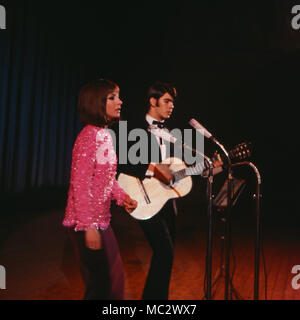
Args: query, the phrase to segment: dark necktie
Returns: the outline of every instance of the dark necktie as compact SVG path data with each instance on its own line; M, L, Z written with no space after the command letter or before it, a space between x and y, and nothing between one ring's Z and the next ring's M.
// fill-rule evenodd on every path
M164 128L165 127L164 122L160 122L155 120L153 120L152 124L155 125L156 125L160 128Z
M157 125L157 127L161 129L164 128L164 123L162 122L156 121L158 120L153 120L152 125ZM159 145L162 145L162 139L163 138L159 137Z

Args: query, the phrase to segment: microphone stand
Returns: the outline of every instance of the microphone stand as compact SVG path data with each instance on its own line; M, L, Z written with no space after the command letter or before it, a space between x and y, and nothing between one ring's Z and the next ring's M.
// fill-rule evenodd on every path
M251 162L244 161L246 162L240 162L233 165L234 166L248 165L252 168L256 176L257 181L255 194L253 195L253 199L255 199L256 203L255 207L256 225L255 249L255 253L254 274L254 300L258 300L259 298L259 272L260 258L261 236L261 225L260 206L261 192L260 194L261 178L259 171L255 165Z
M215 142L225 155L227 159L228 169L228 174L227 197L227 206L225 222L226 222L225 245L225 278L224 299L228 301L228 296L230 281L230 259L231 237L231 220L232 198L233 181L232 172L232 166L230 157L224 146L216 139L212 136L212 141Z
M182 142L183 147L192 151L202 156L206 162L209 168L207 180L207 206L208 228L207 236L206 259L206 291L205 295L207 300L211 300L212 296L211 292L212 284L211 285L212 279L212 252L213 218L213 211L212 213L213 205L213 196L212 192L213 178L213 164L210 158L205 155L199 151L189 146Z
M211 290L212 284L211 286L212 270L212 245L213 223L213 213L212 215L213 199L212 189L213 179L213 166L211 161L210 158L208 162L209 166L209 174L207 180L207 206L208 228L207 239L207 243L206 270L207 275L206 282L206 288L207 286L206 298L207 300L211 300Z
M213 221L212 217L213 199L212 191L213 175L213 164L210 158L201 152L187 145L183 142L176 138L171 135L166 135L161 131L154 130L148 130L155 135L170 142L175 143L177 140L181 144L182 148L187 149L200 155L204 158L209 167L209 173L207 183L207 206L208 224L207 247L206 265L207 281L206 286L207 284L207 289L206 298L210 300L211 298L211 285L212 263L212 231ZM228 155L225 149L224 149L227 155ZM229 162L230 160L228 156Z

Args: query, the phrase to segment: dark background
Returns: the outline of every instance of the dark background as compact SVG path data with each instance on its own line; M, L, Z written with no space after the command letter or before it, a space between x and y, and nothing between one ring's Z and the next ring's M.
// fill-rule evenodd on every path
M298 193L298 137L297 132L300 62L300 30L293 30L291 26L291 10L296 1L202 1L197 4L188 2L151 1L139 3L106 1L11 1L0 1L7 11L7 30L0 30L0 176L2 207L1 216L11 215L25 208L46 208L57 206L63 208L68 184L72 147L76 136L81 127L76 114L76 100L79 87L89 80L99 77L111 79L119 84L123 101L123 119L130 119L144 113L146 109L145 98L146 89L155 80L169 81L177 87L179 96L169 127L189 128L188 121L193 116L209 129L228 148L242 141L251 141L253 146L252 162L256 164L262 176L263 213L268 221L274 220L291 226L299 220L297 207ZM250 170L246 175L249 182L247 196L253 192L255 180Z

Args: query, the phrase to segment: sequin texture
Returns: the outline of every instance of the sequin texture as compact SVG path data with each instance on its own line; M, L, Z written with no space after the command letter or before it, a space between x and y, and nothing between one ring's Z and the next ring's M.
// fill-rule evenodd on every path
M79 134L74 145L72 155L72 163L69 192L65 215L63 222L63 226L75 226L75 231L82 230L87 230L91 228L95 228L104 230L109 226L111 216L110 211L111 201L116 200L118 205L122 205L126 194L124 190L119 186L116 180L117 158L114 150L112 137L107 129L97 127L87 124Z

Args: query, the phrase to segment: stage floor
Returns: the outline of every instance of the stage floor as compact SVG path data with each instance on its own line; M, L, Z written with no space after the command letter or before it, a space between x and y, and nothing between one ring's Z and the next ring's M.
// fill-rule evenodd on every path
M72 249L61 224L64 213L62 209L25 212L16 216L5 218L1 224L0 264L6 268L6 290L0 290L0 299L8 300L74 300L81 299L84 288ZM195 206L186 202L179 202L179 215L176 220L177 226L177 238L175 246L175 256L170 288L170 299L179 300L199 300L204 299L204 282L206 247L206 234L207 230L205 212L200 208L196 209L200 211L195 213ZM260 282L259 299L278 300L300 300L300 290L292 289L292 278L296 275L291 272L293 265L300 265L299 234L296 228L282 224L273 224L265 223L263 231L263 247L266 270L264 268L263 257L260 258ZM115 211L112 223L118 239L126 276L126 300L140 300L146 275L149 266L151 251L136 220L127 216L124 212ZM233 288L230 295L230 299L242 299L249 300L253 299L254 274L254 257L255 221L254 216L248 212L243 216L234 214L232 221L232 250L230 262ZM213 261L212 280L216 282L212 288L213 299L224 300L224 270L221 266L222 246L222 223L218 221L215 225L213 244ZM267 274L267 288L266 285L265 270Z

